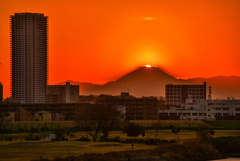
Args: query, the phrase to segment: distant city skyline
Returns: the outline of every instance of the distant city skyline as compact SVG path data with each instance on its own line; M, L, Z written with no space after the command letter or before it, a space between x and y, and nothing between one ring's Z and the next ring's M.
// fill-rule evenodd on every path
M49 84L56 84L67 80L71 80L101 84L117 79L140 66L149 64L162 67L175 77L187 78L200 77L209 77L221 75L227 76L232 75L240 75L240 65L238 61L240 58L240 50L239 46L240 36L240 2L237 0L203 0L199 2L188 0L180 1L176 0L164 1L139 1L135 0L129 1L99 1L95 0L85 1L78 1L74 0L66 1L61 0L57 1L51 0L34 1L26 0L21 1L13 0L2 0L0 3L0 16L1 20L0 35L0 45L1 61L0 70L1 74L0 81L4 87L4 97L10 96L10 53L9 16L21 12L42 13L49 16Z

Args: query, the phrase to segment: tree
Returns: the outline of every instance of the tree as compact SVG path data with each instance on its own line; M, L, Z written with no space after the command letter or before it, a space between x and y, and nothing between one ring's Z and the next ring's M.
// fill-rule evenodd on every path
M0 131L1 131L5 128L7 123L11 122L12 119L13 118L8 115L10 114L4 111L0 111Z
M208 125L200 125L197 130L197 137L202 141L210 141L212 139L212 135L216 134L215 133L213 129Z
M123 132L127 133L127 136L132 137L137 137L139 134L143 134L145 137L145 131L143 127L141 125L132 123L128 123L127 126L126 124L123 130Z
M102 126L101 131L103 134L103 140L107 140L108 138L109 133L113 128L118 126L120 123L120 122L124 115L122 110L121 108L123 107L117 106L103 106L102 109L101 114L103 117L102 122Z
M180 128L178 127L173 126L175 125L171 125L169 126L172 131L172 133L177 134L180 130Z
M55 129L54 132L56 139L57 140L64 140L65 138L64 130L62 129Z
M155 131L155 135L158 136L158 129L159 131L162 127L161 123L159 121L154 123L153 122L152 126Z
M93 104L88 107L85 107L81 109L80 113L76 116L76 120L77 122L83 130L87 132L90 136L92 136L93 141L97 141L97 136L99 132L102 132L103 134L103 139L107 139L110 131L119 124L120 121L123 115L122 111L119 108L119 107L101 104Z

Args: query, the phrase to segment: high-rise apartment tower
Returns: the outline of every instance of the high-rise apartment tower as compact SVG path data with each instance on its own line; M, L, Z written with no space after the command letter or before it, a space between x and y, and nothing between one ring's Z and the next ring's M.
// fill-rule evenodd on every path
M46 90L48 77L48 70L47 66L48 58L48 17L44 16L44 14L34 13L15 13L15 15L10 16L11 26L11 69L12 99L18 102L27 103L44 103L45 99Z

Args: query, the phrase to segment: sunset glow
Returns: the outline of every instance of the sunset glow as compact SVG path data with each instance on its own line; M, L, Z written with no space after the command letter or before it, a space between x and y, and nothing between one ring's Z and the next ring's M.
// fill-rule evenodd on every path
M9 16L15 13L23 12L44 13L44 15L49 17L49 79L48 84L56 84L68 80L101 84L118 79L123 75L145 64L153 64L162 67L175 76L183 78L204 77L210 77L220 75L228 76L231 75L240 75L240 46L240 0L205 0L199 1L185 0L181 1L177 0L163 1L159 0L149 1L143 1L135 0L127 1L91 0L85 1L71 0L67 1L61 0L43 0L39 1L23 0L0 0L0 17L1 21L0 32L0 74L1 72L0 81L4 86L4 97L10 96L10 25Z
M145 67L151 68L153 66L149 65L145 65Z
M158 18L150 17L146 17L143 19L148 20L154 20Z

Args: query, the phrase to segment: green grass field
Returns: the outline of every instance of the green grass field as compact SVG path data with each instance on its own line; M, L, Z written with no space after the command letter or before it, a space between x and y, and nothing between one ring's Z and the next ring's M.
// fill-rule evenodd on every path
M49 142L29 142L23 141L25 142L0 142L0 160L9 161L29 161L35 159L45 158L52 159L61 157L74 156L78 156L87 153L105 153L113 151L123 151L132 150L130 144L111 143L95 142L87 142L71 141ZM151 149L157 147L148 145L139 144L134 146L134 150L138 150Z
M139 124L144 127L152 127L152 124L155 123L159 122L163 128L170 127L168 126L173 125L177 127L186 128L195 128L200 126L201 125L206 125L206 123L202 121L198 121L186 120L132 120L134 121L129 121L137 124Z
M24 141L24 136L28 136L27 132L26 134L14 134L13 137L17 137L21 136L22 141L16 140L18 141L0 141L0 160L9 161L22 161L22 160L26 161L36 159L40 159L40 157L45 158L52 159L60 157L74 156L78 156L87 153L105 153L113 151L124 151L131 150L131 144L116 143L102 142L85 142L75 141L71 138L69 138L69 141L50 142L40 141ZM110 137L118 136L122 139L134 139L132 138L142 139L157 138L163 140L174 140L183 141L188 139L192 139L196 138L196 132L194 131L183 130L176 134L174 134L169 130L158 130L158 136L156 136L154 130L147 130L145 137L140 135L137 137L129 137L124 133L120 131L113 131L110 133ZM231 136L240 136L240 130L215 130L215 134L214 137ZM156 146L153 146L141 144L134 144L134 150L140 150L156 148ZM76 137L75 139L79 138L86 134L82 132L75 133ZM39 135L38 133L33 135Z
M77 126L76 122L72 121L62 121L60 122L18 122L10 123L6 124L6 126L5 128L10 130L13 131L18 131L18 129L22 129L24 131L29 131L33 128L40 130L40 129L44 127L45 128L51 129L68 128L72 128L76 126Z
M208 125L206 124L213 126L213 128L224 129L240 129L240 121L234 121L236 120L228 121L209 121L203 122L203 121L183 120L133 120L129 122L131 122L135 123L147 128L151 128L153 123L160 122L161 126L165 128L169 127L171 125L175 125L174 126L186 129L187 128L191 129L192 128L196 128L200 126L201 125ZM77 126L76 122L72 121L63 121L59 122L16 122L7 124L6 129L8 129L14 132L14 131L18 131L18 129L22 129L24 131L29 131L33 128L40 130L40 129L44 127L50 129L50 130L54 129L63 128L72 128Z
M43 141L48 135L48 133L34 133L33 135L41 136L42 141L25 141L25 138L30 134L27 132L33 128L40 129L44 127L51 129L62 128L70 128L76 126L75 122L68 121L70 122L33 123L33 122L18 123L8 124L7 128L14 132L19 128L24 129L25 132L9 134L0 134L0 139L4 140L7 138L13 138L13 141L0 141L0 160L9 161L26 161L36 159L45 158L52 159L60 157L77 156L87 153L105 153L113 151L121 151L132 150L130 144L115 143L93 142L87 142L73 141L82 137L83 135L86 136L86 132L78 132L74 133L76 137L74 138L67 137L70 141L48 142ZM169 127L169 125L173 125L176 127L180 127L181 131L177 134L173 134L171 130L158 130L158 135L156 136L155 130L146 130L144 138L141 134L137 137L127 137L127 134L120 131L114 131L110 132L109 137L113 138L117 136L122 140L127 139L147 139L154 138L164 140L174 140L183 141L196 138L196 132L189 130L183 130L186 129L194 129L202 125L210 125L214 128L221 129L228 128L233 130L215 130L214 129L215 133L213 137L232 136L240 136L240 130L234 130L235 129L240 129L240 121L211 121L207 122L197 121L185 121L179 120L175 121L165 120L159 121L146 120L142 121L130 121L136 123L137 123L148 129L152 126L153 123L159 122L163 128ZM157 146L153 146L141 144L135 144L134 150L147 149L155 148Z
M118 136L122 139L136 138L140 139L144 139L155 138L163 140L183 140L192 139L196 138L196 132L194 131L186 130L182 130L178 133L177 134L173 134L171 130L159 130L158 132L158 136L156 136L156 132L153 130L146 130L146 134L145 137L144 137L140 135L137 137L126 137L128 136L124 133L120 131L114 131L110 133L110 137L113 137ZM240 136L240 130L215 130L214 129L215 133L213 136L214 138L218 137L229 136Z
M206 121L206 123L216 128L221 129L231 129L233 130L240 129L240 121L238 120L239 121L233 120L227 120L222 121Z

